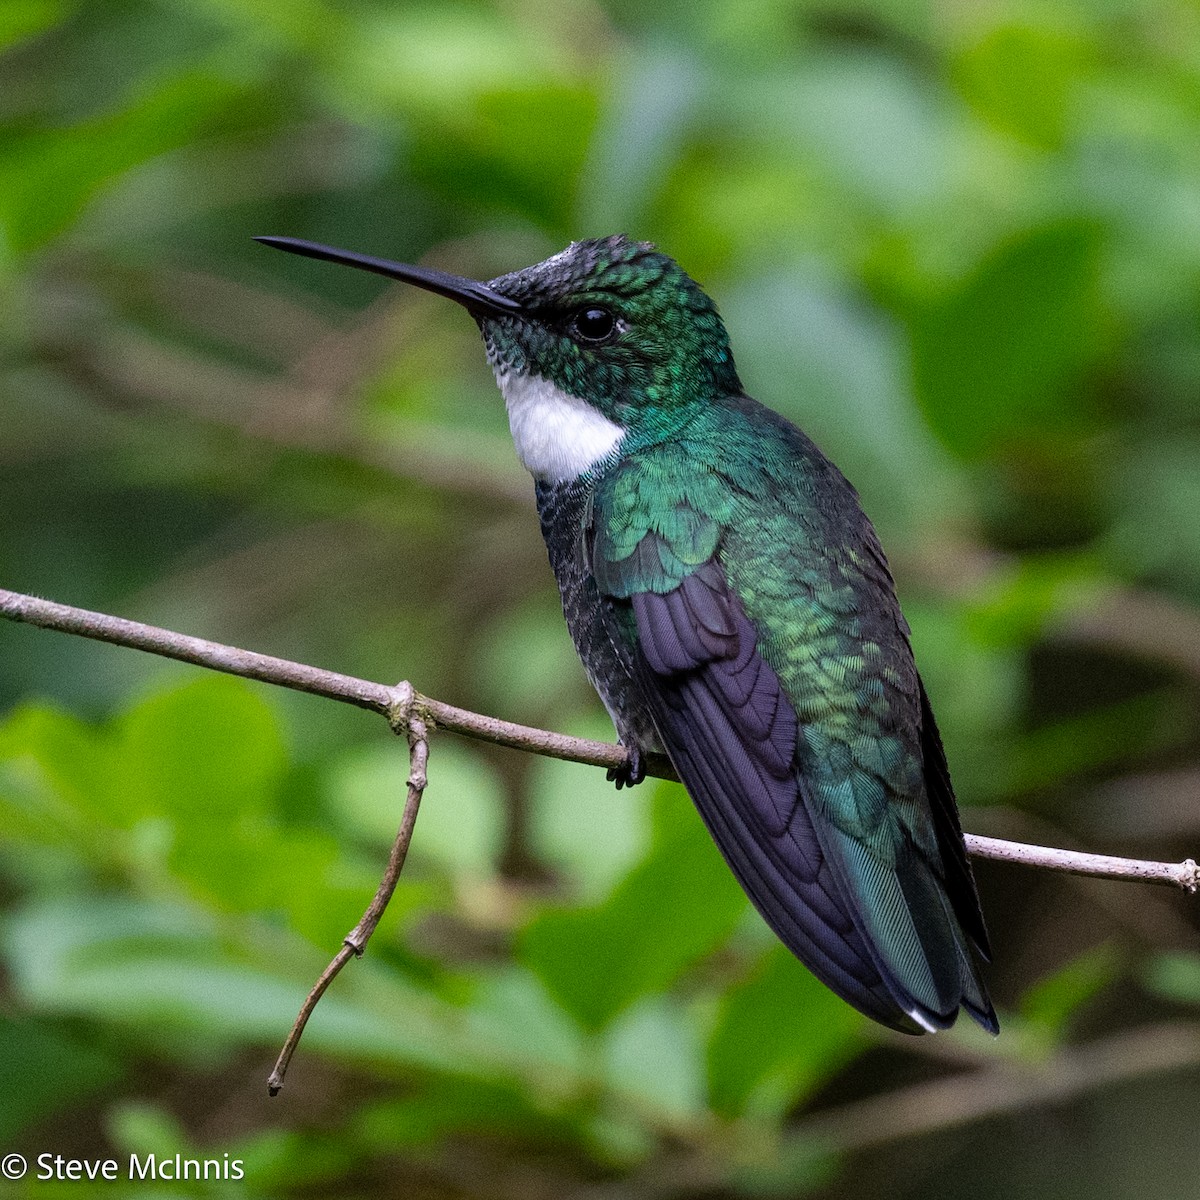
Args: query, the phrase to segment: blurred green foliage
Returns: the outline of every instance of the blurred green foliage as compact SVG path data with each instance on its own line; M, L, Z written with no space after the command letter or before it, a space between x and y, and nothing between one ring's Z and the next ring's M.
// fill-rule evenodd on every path
M972 830L1175 860L1198 848L1200 730L1200 10L1184 2L942 5L905 0L628 3L153 0L6 0L0 17L0 583L385 681L512 719L599 737L607 729L563 630L528 493L471 323L437 299L255 247L256 232L302 236L485 278L544 257L573 238L623 231L658 242L701 279L722 306L748 389L804 426L856 482L889 550ZM268 1102L263 1081L302 996L369 899L400 815L405 753L367 715L74 639L0 626L0 1153L243 1157L242 1183L161 1185L168 1195L639 1196L1192 1196L1199 1094L1200 945L1194 904L1132 885L1092 884L985 865L978 871L998 956L991 974L1005 1032L994 1045L969 1028L931 1041L887 1038L817 985L751 914L678 787L658 783L616 794L597 771L437 738L411 858L376 940L321 1001L281 1098ZM1198 1052L1151 1076L1124 1036L1161 1028ZM1092 1076L1071 1056L1094 1046L1108 1067ZM1045 1080L1060 1081L1060 1120L1047 1120ZM30 1176L12 1194L57 1194Z

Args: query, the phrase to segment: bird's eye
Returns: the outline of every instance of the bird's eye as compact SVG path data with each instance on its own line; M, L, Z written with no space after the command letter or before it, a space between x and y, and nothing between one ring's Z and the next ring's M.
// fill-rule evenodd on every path
M616 326L615 318L608 310L598 307L587 307L579 311L572 320L573 331L584 341L597 343L604 341L612 335Z

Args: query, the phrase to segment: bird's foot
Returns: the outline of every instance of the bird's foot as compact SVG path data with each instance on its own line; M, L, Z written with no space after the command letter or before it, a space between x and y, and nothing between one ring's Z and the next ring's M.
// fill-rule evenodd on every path
M618 791L624 787L632 787L642 782L646 776L646 770L642 755L639 749L635 744L628 748L628 760L619 767L610 768L607 772L607 781L614 782Z

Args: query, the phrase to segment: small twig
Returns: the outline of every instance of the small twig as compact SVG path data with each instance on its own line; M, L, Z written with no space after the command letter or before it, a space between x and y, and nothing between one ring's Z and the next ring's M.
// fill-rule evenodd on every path
M410 749L410 768L407 784L407 796L400 824L379 886L361 919L345 937L341 948L317 980L304 1002L268 1079L268 1093L274 1097L282 1088L289 1063L312 1013L329 985L352 957L360 957L389 904L405 861L422 797L427 784L428 734L424 720L412 712L411 707L415 692L401 684L401 696L393 710L392 727L401 726L406 733Z
M118 618L0 589L0 617L150 652L208 668L345 702L386 715L397 729L396 711L404 711L434 727L472 738L546 756L610 769L627 764L627 751L618 745L571 737L478 714L416 693L405 683L396 688ZM1169 884L1194 893L1200 885L1200 869L1192 858L1177 864L1109 857L967 834L966 845L972 855L1089 876ZM647 773L657 778L677 779L669 763L663 756L648 756Z
M970 854L977 857L1066 872L1073 874L1117 880L1131 880L1174 885L1194 895L1200 885L1200 868L1191 857L1178 864L1132 859L1037 846L966 833L965 841Z

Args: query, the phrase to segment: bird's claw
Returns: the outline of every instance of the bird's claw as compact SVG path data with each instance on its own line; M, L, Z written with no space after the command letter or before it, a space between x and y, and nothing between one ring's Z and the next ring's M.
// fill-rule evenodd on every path
M618 767L610 768L607 772L607 781L614 782L618 791L624 787L632 787L642 782L646 776L645 765L640 751L635 745L628 749L628 756L627 761Z

